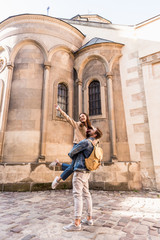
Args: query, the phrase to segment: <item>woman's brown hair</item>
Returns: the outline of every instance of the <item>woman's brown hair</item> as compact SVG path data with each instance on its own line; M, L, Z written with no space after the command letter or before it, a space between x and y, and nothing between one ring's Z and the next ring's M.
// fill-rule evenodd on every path
M87 119L86 118L87 125L87 129L93 129L93 128L89 119L89 118L88 114L84 113L80 113L79 116L82 114L84 114L85 115ZM82 127L83 125L81 122L80 126Z

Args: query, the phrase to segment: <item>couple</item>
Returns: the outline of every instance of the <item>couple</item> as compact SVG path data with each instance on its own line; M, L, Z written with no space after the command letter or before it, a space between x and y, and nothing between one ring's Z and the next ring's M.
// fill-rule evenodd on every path
M91 154L96 143L97 139L98 139L102 136L102 132L98 128L94 128L91 124L88 117L85 113L80 114L79 118L80 122L77 122L72 119L58 106L55 108L60 111L62 115L72 125L74 129L74 142L73 140L74 145L72 149L68 154L72 161L71 165L66 164L62 163L62 164L57 160L49 165L51 166L58 165L62 165L62 170L64 170L60 177L56 177L52 183L52 187L54 190L61 180L65 180L67 177L73 173L73 178L72 183L73 187L74 209L74 215L75 219L73 223L63 227L64 230L69 231L74 231L81 230L81 222L88 225L93 225L92 214L92 200L91 195L89 191L88 181L90 176L90 171L86 169L85 162L85 158L88 158ZM82 194L83 194L87 204L87 219L84 219L81 221L83 206Z

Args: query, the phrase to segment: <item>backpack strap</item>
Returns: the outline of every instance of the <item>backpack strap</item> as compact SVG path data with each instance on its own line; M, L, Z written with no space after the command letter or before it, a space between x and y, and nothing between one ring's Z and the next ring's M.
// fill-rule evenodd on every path
M92 139L87 139L92 143L93 146L98 146L99 142L99 140L97 140L97 141L94 145L94 141L90 140Z
M94 147L93 141L90 139L86 139L89 140L92 144Z

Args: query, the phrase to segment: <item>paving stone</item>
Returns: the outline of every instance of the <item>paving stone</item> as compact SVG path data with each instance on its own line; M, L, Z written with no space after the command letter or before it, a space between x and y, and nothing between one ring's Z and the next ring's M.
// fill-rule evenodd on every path
M122 226L122 227L126 226L126 223L119 221L118 224L118 226Z
M122 237L118 240L133 240L133 238L127 237Z
M144 218L143 221L152 222L150 223L155 223L156 219L150 218Z
M160 239L158 235L158 237L154 236L150 236L149 240L159 240Z
M34 238L36 236L34 235L30 235L30 234L26 236L21 239L22 240L29 240Z
M142 225L151 226L153 226L154 223L149 221L144 220L144 221L141 222Z
M0 218L0 231L1 235L0 240L78 240L76 239L85 240L136 240L160 240L160 199L154 194L147 192L123 192L91 191L93 202L93 212L94 226L82 226L82 231L74 232L67 232L63 230L63 226L69 224L74 218L72 190L55 190L57 191L21 192L8 193L6 192L1 193ZM86 217L85 204L84 207L83 217Z
M158 236L159 234L158 235L158 230L156 228L155 230L151 229L149 231L150 236L151 235Z
M134 234L139 235L147 235L149 228L147 226L141 225L140 226L136 228L133 232Z
M134 238L134 235L130 233L128 233L127 232L126 237L130 238Z
M24 220L22 219L23 220L19 222L19 224L25 226L23 225L27 225L31 222L29 220L25 219Z
M158 228L160 228L160 222L156 223L153 225L153 227Z
M110 228L115 224L109 223L108 222L103 225L105 227L109 227ZM119 226L119 228L120 228L120 227Z
M135 228L134 226L127 226L123 228L123 232L130 233L132 233Z
M151 239L146 236L146 235L144 236L139 236L134 238L134 240L149 240Z
M22 231L23 229L19 227L15 227L15 228L10 229L11 232L18 233Z
M142 219L134 216L132 218L133 223L134 222L140 222L141 220Z

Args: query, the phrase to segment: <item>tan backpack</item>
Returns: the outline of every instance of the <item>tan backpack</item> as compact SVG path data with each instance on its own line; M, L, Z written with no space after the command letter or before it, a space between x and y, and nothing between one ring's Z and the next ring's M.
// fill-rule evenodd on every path
M98 142L95 146L93 143L91 139L87 139L93 144L94 148L90 156L88 157L90 158L86 158L85 161L86 168L91 171L95 170L101 165L101 161L103 157L103 152L102 148L98 146Z

